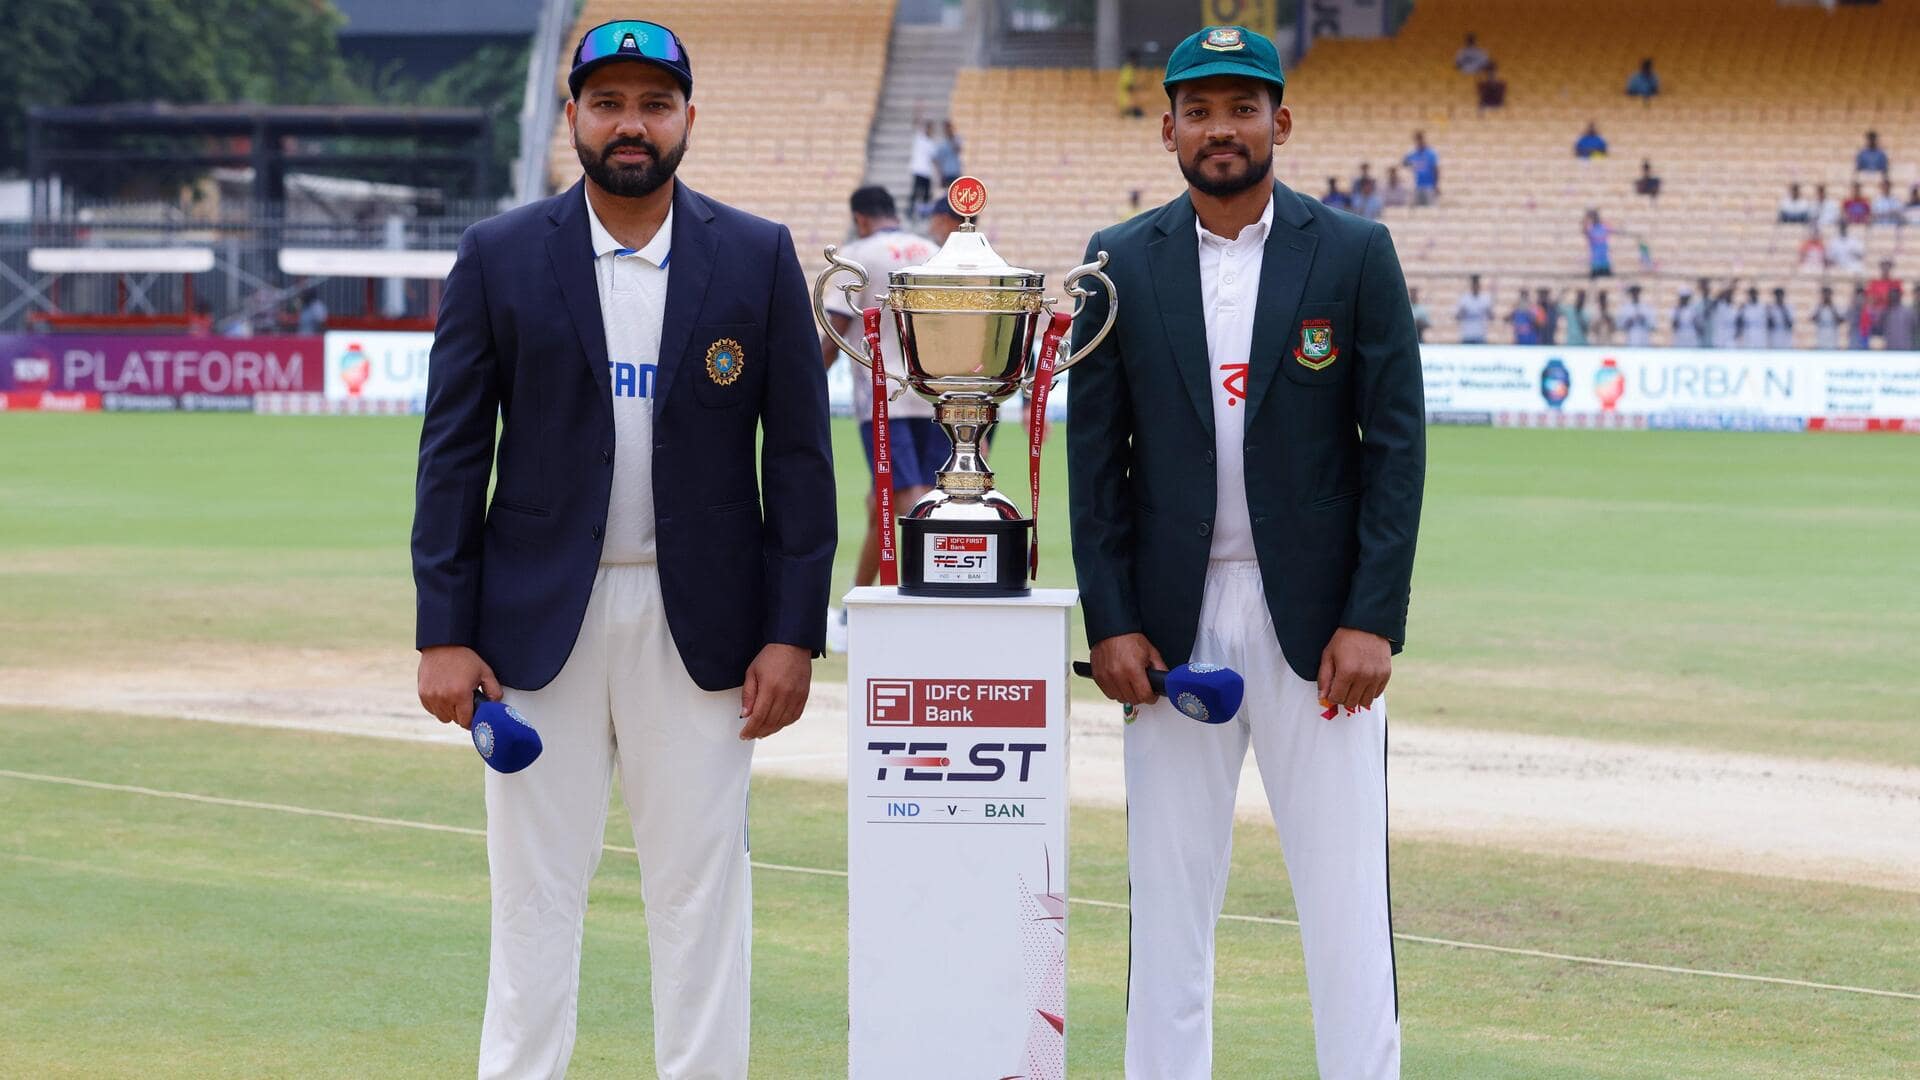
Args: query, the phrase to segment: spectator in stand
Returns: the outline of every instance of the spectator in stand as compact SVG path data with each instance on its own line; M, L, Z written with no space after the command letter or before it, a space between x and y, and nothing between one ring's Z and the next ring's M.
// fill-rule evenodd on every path
M1866 287L1856 285L1850 304L1843 316L1848 350L1862 350L1867 348L1872 320L1872 312L1867 300Z
M304 336L317 335L325 332L329 318L329 309L317 290L300 310L297 322L297 333Z
M1829 195L1826 184L1817 184L1815 192L1814 222L1823 230L1830 230L1839 224L1841 217L1840 203Z
M1540 343L1540 313L1528 295L1527 291L1524 287L1519 290L1517 301L1509 316L1509 321L1512 328L1513 345L1534 345Z
M1581 230L1589 251L1589 279L1595 279L1612 275L1610 256L1611 229L1602 222L1598 209L1588 211Z
M1708 312L1708 345L1714 348L1732 348L1738 343L1739 307L1737 298L1736 279L1729 279L1726 288L1715 296Z
M1916 324L1920 319L1914 306L1903 303L1901 287L1896 283L1890 295L1889 304L1881 313L1877 328L1883 339L1884 348L1896 351L1911 351L1915 348Z
M1430 314L1426 306L1421 302L1419 289L1415 287L1409 290L1409 300L1411 312L1414 321L1418 342L1425 344L1431 325Z
M1674 310L1670 318L1670 327L1673 347L1696 348L1701 345L1705 310L1704 305L1691 288L1683 285L1679 289Z
M1884 175L1889 172L1888 156L1880 146L1877 132L1869 131L1865 133L1866 145L1857 153L1854 167L1856 172L1878 172Z
M1661 178L1654 173L1650 160L1643 159L1641 174L1635 182L1634 189L1636 195L1644 196L1656 201L1661 189L1662 183Z
M1403 184L1398 167L1391 167L1387 170L1385 187L1379 192L1383 208L1393 208L1404 207L1410 204L1412 198L1411 191Z
M1586 309L1587 293L1583 289L1574 291L1571 301L1562 296L1558 306L1557 321L1562 331L1560 343L1570 347L1587 345L1589 341L1588 334L1588 313Z
M1779 203L1777 223L1805 224L1811 222L1815 209L1815 204L1803 197L1801 185L1797 182L1790 183L1787 194Z
M1891 260L1883 259L1879 264L1879 275L1866 284L1867 317L1869 322L1877 319L1880 311L1886 307L1893 291L1898 285L1893 272L1894 264Z
M1144 110L1138 99L1139 67L1140 55L1137 49L1128 51L1118 72L1116 94L1119 113L1122 117L1139 118L1145 115Z
M1627 287L1628 301L1622 308L1619 321L1626 345L1637 347L1651 346L1655 314L1653 307L1642 299L1642 286L1634 284Z
M1508 86L1507 82L1498 74L1497 64L1490 61L1479 74L1475 84L1479 112L1503 107Z
M1536 295L1535 309L1539 327L1539 344L1552 345L1558 343L1559 319L1559 308L1548 288L1538 288Z
M1766 305L1762 301L1758 288L1750 286L1747 292L1747 301L1738 306L1735 316L1734 341L1739 347L1757 349L1768 348L1768 314Z
M1362 179L1352 198L1352 208L1353 212L1370 220L1379 220L1384 205L1375 189L1375 182L1371 177Z
M909 205L909 216L917 218L926 217L932 201L932 186L937 167L935 157L938 144L937 130L934 122L929 120L922 123L914 136L910 147L909 166L912 183Z
M942 193L965 172L961 157L963 144L951 119L943 121L942 134L935 147L935 162L940 178L940 189Z
M1841 217L1843 222L1850 225L1864 225L1870 223L1872 216L1872 204L1865 195L1862 185L1857 182L1852 185L1852 194L1841 204Z
M1846 316L1835 306L1832 286L1821 285L1820 298L1812 317L1815 333L1815 347L1824 350L1836 350L1842 347L1842 333Z
M1609 346L1614 344L1617 330L1617 323L1610 307L1609 296L1604 289L1595 294L1595 312L1587 327L1588 344L1599 346Z
M1336 177L1329 177L1327 192L1320 198L1324 205L1331 208L1346 210L1351 210L1353 206L1352 199L1345 193L1341 191Z
M1589 160L1596 157L1604 157L1608 151L1607 141L1597 132L1597 123L1590 121L1586 130L1574 145L1574 155L1581 160Z
M1876 225L1890 225L1898 227L1904 224L1904 206L1902 201L1893 191L1893 186L1890 180L1882 179L1879 194L1874 197L1872 204L1872 222Z
M1825 273L1830 264L1830 254L1827 248L1823 234L1817 225L1809 225L1798 252L1798 267L1802 272L1815 273Z
M1829 268L1845 274L1858 274L1864 266L1865 247L1858 231L1851 231L1847 222L1843 221L1838 224L1834 241L1827 246L1827 259Z
M1772 302L1766 307L1767 343L1769 348L1780 349L1790 349L1794 347L1793 335L1794 317L1786 298L1786 289L1777 287L1772 290Z
M1490 296L1482 292L1481 275L1470 275L1468 292L1462 296L1457 305L1455 313L1461 344L1486 344L1489 326L1493 316L1493 303Z
M1626 93L1630 96L1635 96L1650 104L1650 99L1660 93L1660 81L1654 70L1653 59L1647 58L1642 60L1639 68L1629 79L1626 86Z
M1909 196L1904 211L1905 223L1909 226L1920 227L1920 184L1915 184L1910 189Z
M1470 75L1478 74L1491 63L1489 54L1478 45L1475 34L1467 32L1463 45L1456 53L1454 63L1457 70Z
M1428 206L1438 198L1439 163L1437 155L1427 143L1422 132L1414 132L1414 149L1403 158L1402 163L1413 171L1415 185L1414 200L1416 206Z
M1349 192L1357 199L1362 186L1373 179L1370 170L1370 164L1363 162L1358 167L1358 171L1349 184Z

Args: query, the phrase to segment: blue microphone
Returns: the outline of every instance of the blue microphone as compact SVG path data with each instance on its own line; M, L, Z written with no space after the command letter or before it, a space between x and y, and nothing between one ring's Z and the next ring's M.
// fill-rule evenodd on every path
M1223 666L1203 663L1182 664L1171 671L1147 670L1147 676L1153 690L1168 699L1179 713L1200 722L1214 724L1226 723L1236 715L1244 697L1244 679L1239 673ZM1092 678L1091 663L1076 660L1073 665L1074 673Z
M530 765L542 752L543 744L537 731L510 705L488 699L476 689L474 710L470 733L477 752L488 766L504 774L516 773Z

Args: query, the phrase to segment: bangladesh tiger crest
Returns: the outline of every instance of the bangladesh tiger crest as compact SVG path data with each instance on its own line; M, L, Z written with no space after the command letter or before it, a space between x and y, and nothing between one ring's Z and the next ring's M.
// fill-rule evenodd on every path
M1294 353L1294 358L1304 367L1317 371L1327 368L1338 359L1339 353L1333 342L1330 320L1307 320L1302 323L1300 334L1300 344Z

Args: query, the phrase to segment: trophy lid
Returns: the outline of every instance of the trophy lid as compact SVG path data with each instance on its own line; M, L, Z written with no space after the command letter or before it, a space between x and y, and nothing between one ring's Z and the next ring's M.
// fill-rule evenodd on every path
M983 210L986 203L986 191L983 183L972 176L962 176L952 183L947 194L948 205L962 218L962 224L951 233L940 250L924 264L889 273L890 282L900 285L914 285L929 279L940 279L943 284L955 278L972 279L991 279L996 283L1013 283L1002 279L1040 278L1035 271L1012 266L996 253L983 235L977 231L973 219Z

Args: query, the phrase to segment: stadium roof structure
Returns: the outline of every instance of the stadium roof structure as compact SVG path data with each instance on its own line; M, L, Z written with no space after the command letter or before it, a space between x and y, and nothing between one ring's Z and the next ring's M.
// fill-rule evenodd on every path
M375 175L362 177L457 189L469 196L489 198L493 122L485 111L475 108L339 106L189 105L130 103L86 106L35 107L28 111L28 175L39 191L50 177L61 176L69 189L91 178L111 182L132 177L141 169L207 169L224 166L253 167L255 199L265 203L283 200L290 170ZM369 143L392 143L376 150Z

